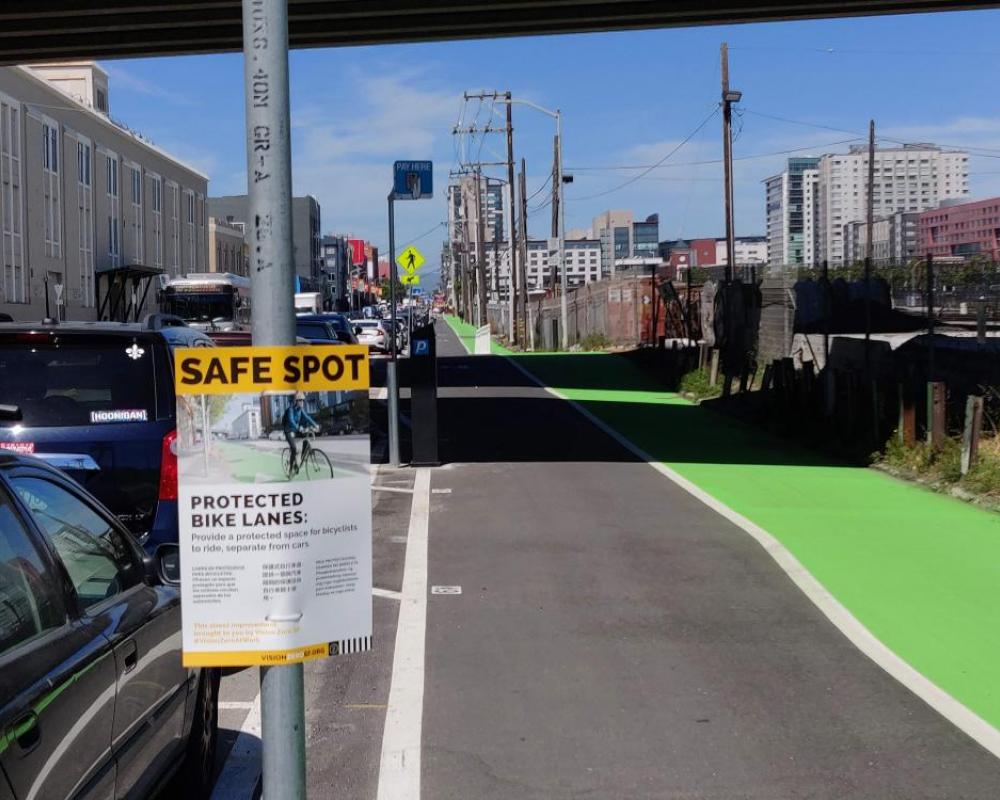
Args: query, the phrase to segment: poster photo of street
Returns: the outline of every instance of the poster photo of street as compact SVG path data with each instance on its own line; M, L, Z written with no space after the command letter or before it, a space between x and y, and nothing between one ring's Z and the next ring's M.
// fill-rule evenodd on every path
M312 481L367 476L370 462L368 393L364 391L281 391L227 395L191 395L178 397L178 469L186 483L205 485L229 483L274 483Z

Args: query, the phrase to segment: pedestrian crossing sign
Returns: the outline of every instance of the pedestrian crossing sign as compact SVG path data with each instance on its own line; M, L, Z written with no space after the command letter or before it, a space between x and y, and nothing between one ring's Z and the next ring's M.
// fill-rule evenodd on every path
M400 281L401 285L412 286L420 284L420 276L414 272L415 273L408 273L400 276Z
M410 245L397 257L396 262L406 273L411 274L415 273L425 263L425 259L421 252L414 246Z

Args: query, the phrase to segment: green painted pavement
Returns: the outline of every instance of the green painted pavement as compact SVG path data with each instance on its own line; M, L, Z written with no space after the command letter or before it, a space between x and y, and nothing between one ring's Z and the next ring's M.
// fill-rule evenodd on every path
M513 358L545 384L580 404L629 440L777 538L810 572L880 640L920 672L994 726L1000 728L1000 691L997 680L1000 650L1000 516L872 470L848 466L691 403L657 386L624 356L559 357Z
M264 480L259 482L282 482L287 480L282 465L281 450L268 451L246 444L218 441L215 445L228 464L233 478L240 482L257 482L259 477ZM309 478L301 471L291 480L296 481L304 481Z
M475 327L452 315L444 315L445 321L460 340L462 344L469 353L474 353L475 347ZM499 355L509 355L514 352L497 343L491 336L491 353Z

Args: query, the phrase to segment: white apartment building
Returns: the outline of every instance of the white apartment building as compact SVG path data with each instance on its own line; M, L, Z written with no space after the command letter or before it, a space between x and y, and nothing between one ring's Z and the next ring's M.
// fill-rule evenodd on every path
M765 261L775 266L813 263L815 256L815 193L818 180L818 157L798 157L788 159L785 171L765 180L767 230L766 234Z
M968 154L964 152L947 152L932 144L914 144L876 150L872 194L875 218L887 217L897 212L918 212L937 207L942 200L968 196ZM856 145L846 154L826 154L820 158L818 167L816 231L816 261L828 260L830 264L842 264L851 257L845 253L844 228L848 223L865 220L867 216L868 178L868 146Z
M756 236L754 237L737 237L734 241L734 252L736 264L740 266L758 265L767 263L768 253L768 237ZM725 238L716 240L716 257L715 264L724 266L728 263L727 243Z
M601 242L595 239L566 240L565 247L568 287L573 288L601 279ZM549 287L552 276L552 268L558 261L558 243L556 239L542 240L528 240L527 245L528 256L527 275L527 284L529 291L541 290ZM500 268L497 277L500 300L507 300L509 288L509 248L502 241L495 250L491 245L486 251L487 283L488 294L494 291L494 271L498 262Z
M168 276L205 271L207 260L206 176L109 118L108 75L94 62L73 62L54 65L0 68L0 311L18 320L42 319L48 299L50 313L68 319L91 320L97 317L98 276L121 268L139 266L160 269ZM155 311L155 293L151 291L146 310Z

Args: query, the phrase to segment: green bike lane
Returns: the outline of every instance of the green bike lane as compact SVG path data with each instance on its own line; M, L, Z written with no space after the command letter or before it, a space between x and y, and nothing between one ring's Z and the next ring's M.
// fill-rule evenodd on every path
M511 354L512 360L548 388L573 401L649 455L771 535L793 555L814 578L888 649L996 729L1000 727L1000 691L995 680L1000 648L1000 515L866 468L855 467L795 445L665 391L627 358L615 355ZM470 340L448 320L471 352Z

